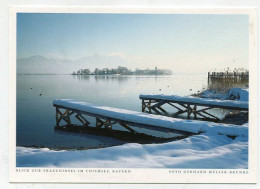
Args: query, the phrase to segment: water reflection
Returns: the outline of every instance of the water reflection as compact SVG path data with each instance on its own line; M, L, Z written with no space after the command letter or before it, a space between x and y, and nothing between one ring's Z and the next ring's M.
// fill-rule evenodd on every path
M116 81L120 83L126 82L129 78L126 76L109 75L108 75L95 75L94 78L96 82L101 81L109 82L112 81L110 82Z
M243 88L248 88L249 84L249 83L248 79L244 79L228 78L212 78L208 79L208 89L211 90L225 91L225 90L236 87Z
M87 80L87 82L90 78L90 76L88 75L73 75L73 79L83 80Z

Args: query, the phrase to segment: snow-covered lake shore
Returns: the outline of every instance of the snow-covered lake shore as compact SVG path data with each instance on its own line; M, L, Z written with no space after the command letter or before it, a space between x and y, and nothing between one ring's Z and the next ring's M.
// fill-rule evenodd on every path
M41 148L37 149L33 148L19 147L16 148L17 167L60 167L83 168L168 168L198 168L221 169L240 169L248 167L248 134L239 135L234 139L222 134L209 129L206 132L183 139L161 144L149 144L143 145L135 143L130 143L118 146L109 147L101 149L96 149L77 151L65 151L67 150L57 151L51 150L47 148ZM230 91L229 97L232 94L237 96L236 100L248 101L248 90L242 90L236 89ZM248 127L248 124L244 124L241 128ZM212 97L209 91L207 98ZM222 99L225 97L222 94Z
M78 151L55 151L47 149L48 148L37 149L21 147L17 147L17 167L60 167L83 168L100 168L104 167L109 168L189 168L230 169L240 169L248 167L248 137L238 137L234 140L224 135L209 135L205 134L195 135L185 139L162 144L149 144L143 145L135 143L131 143L102 149L98 149Z

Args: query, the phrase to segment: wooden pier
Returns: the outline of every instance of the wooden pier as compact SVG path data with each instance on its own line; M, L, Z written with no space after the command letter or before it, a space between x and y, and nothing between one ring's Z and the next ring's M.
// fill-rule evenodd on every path
M165 95L140 95L139 97L142 101L142 112L145 112L147 109L149 113L150 113L154 112L161 115L169 114L162 106L167 104L176 109L178 109L176 113L172 114L172 117L175 117L181 114L187 113L187 118L191 118L192 114L195 119L197 118L212 119L219 120L219 118L212 114L207 111L214 108L218 108L231 110L246 111L248 112L248 102L239 101L225 100L220 100L208 99L189 97L184 97L173 95L169 96Z
M55 128L61 128L61 130L65 129L74 131L78 132L81 126L88 133L87 129L93 122L93 117L95 121L95 125L91 126L92 130L95 132L102 128L102 132L109 132L115 124L119 125L128 130L128 132L134 135L142 134L137 132L132 128L134 127L163 132L179 134L179 137L186 137L194 134L198 134L209 131L214 132L217 134L225 135L233 137L240 136L248 136L248 127L244 126L230 125L218 123L214 123L205 121L192 120L188 120L175 118L159 115L150 114L128 110L96 105L84 102L67 99L62 99L60 100L54 100L53 105L56 109L56 123ZM62 119L65 124L61 125ZM77 120L78 123L72 123ZM138 135L142 138L144 136Z
M249 78L249 72L208 72L208 79L227 79L242 80L248 80Z
M72 115L80 122L82 127L86 127L89 126L91 121L88 120L89 117L95 118L95 128L101 128L111 129L115 124L119 125L127 130L132 133L136 133L138 132L132 128L134 127L141 128L156 131L163 132L167 132L179 134L188 136L198 132L182 129L178 129L178 126L175 128L174 124L171 124L175 121L172 117L167 120L162 120L161 116L146 114L147 113L138 112L127 110L103 106L99 106L87 103L70 100L54 100L53 105L56 109L56 128L65 127L69 127L75 125L72 121ZM62 119L65 123L65 125L61 125Z

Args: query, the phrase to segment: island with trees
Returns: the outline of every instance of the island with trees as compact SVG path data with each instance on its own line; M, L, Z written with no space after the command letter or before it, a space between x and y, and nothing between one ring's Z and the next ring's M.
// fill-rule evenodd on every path
M118 68L112 69L106 68L100 69L96 68L92 71L89 70L91 69L79 69L77 72L73 71L72 75L171 75L172 73L172 71L168 69L158 69L156 66L155 69L143 69L145 70L140 69L136 69L133 71L129 69L126 67L119 66Z

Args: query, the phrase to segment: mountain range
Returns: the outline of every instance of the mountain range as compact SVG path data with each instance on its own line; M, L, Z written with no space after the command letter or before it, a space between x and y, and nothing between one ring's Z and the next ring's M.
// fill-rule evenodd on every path
M18 58L17 61L17 74L68 74L72 73L72 72L83 68L84 69L88 69L93 70L96 68L102 69L103 68L116 68L119 66L129 66L130 62L120 56L112 55L114 56L96 55L83 57L79 59L72 60L72 59L47 58L43 56L39 55L34 55L36 56L32 56L25 58Z

